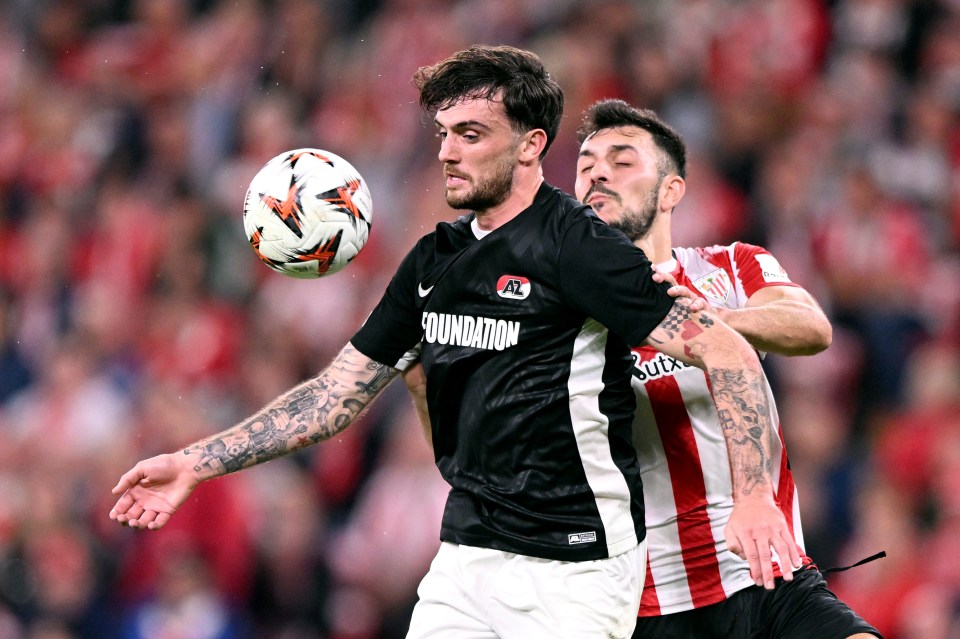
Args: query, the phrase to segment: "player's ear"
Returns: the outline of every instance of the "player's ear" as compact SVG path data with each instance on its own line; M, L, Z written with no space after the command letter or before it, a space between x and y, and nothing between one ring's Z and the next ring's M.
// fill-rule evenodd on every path
M668 211L676 207L676 206L682 198L685 192L685 181L679 175L673 174L669 174L662 181L659 194L661 210Z
M519 158L521 162L526 163L538 162L541 154L546 145L547 141L546 132L542 129L533 129L523 134L520 139Z

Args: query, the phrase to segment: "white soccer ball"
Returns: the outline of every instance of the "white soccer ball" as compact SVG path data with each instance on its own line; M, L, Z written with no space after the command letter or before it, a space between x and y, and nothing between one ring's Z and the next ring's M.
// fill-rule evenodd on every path
M368 240L372 219L372 199L366 182L351 164L337 155L320 149L303 148L284 152L270 160L252 179L244 201L243 222L246 235L258 257L272 269L289 276L299 278L316 278L336 273L353 260Z

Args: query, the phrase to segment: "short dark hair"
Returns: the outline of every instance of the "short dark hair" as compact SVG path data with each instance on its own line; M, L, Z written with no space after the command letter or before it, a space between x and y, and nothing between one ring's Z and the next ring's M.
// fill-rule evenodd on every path
M686 164L686 146L681 136L652 110L634 108L623 100L607 99L596 102L585 111L577 133L578 142L582 144L586 139L600 130L631 126L640 128L650 133L657 147L666 153L673 166L669 167L680 177L685 178Z
M532 52L507 46L473 45L434 65L418 69L413 79L420 92L420 106L427 111L434 112L451 106L462 99L491 99L502 90L502 101L507 115L515 131L522 133L535 129L543 129L548 139L540 157L541 161L558 133L562 115L564 98L562 90L556 81L552 79L538 56Z

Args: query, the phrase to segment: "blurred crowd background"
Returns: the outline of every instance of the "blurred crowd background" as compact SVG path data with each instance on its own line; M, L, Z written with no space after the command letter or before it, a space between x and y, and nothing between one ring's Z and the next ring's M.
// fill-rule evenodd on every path
M581 111L597 98L618 97L656 110L684 134L691 151L687 196L673 218L678 246L750 241L770 248L794 279L815 294L834 322L834 345L815 358L767 358L800 493L808 553L824 568L845 565L884 549L888 557L829 577L832 588L891 639L960 638L960 2L954 0L5 0L0 3L0 639L369 639L403 637L418 582L435 552L444 492L402 384L394 384L361 422L334 441L203 486L162 532L138 533L108 521L114 483L137 459L171 450L232 424L327 364L361 323L414 239L456 214L445 207L433 123L419 112L412 72L472 43L511 44L537 51L567 93L565 123L544 165L548 181L571 191L577 148L574 135ZM243 236L240 213L247 182L264 162L284 149L317 146L347 157L369 181L375 202L372 240L348 270L318 282L287 279L260 264Z

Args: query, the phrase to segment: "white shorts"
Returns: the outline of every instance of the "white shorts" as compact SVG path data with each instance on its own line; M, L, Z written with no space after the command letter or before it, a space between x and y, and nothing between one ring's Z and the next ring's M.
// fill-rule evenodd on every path
M494 550L460 545L444 542L418 589L419 600L414 609L407 639L513 639L559 638L580 639L595 637L614 639L631 637L635 626L646 569L646 545L645 541L637 547L612 558L591 561L569 562L543 559Z

